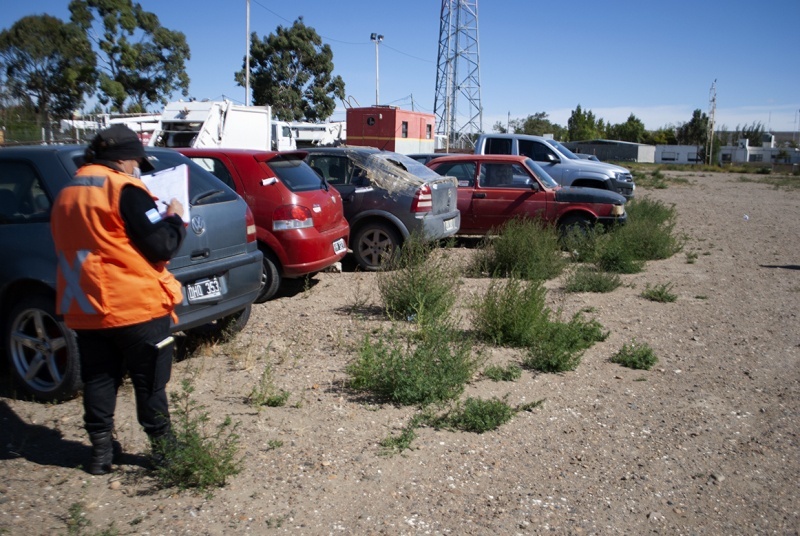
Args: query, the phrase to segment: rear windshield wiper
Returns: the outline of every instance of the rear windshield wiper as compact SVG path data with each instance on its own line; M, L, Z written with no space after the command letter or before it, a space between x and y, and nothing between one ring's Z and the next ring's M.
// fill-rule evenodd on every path
M212 190L201 193L197 195L191 200L191 204L194 205L202 204L203 201L207 201L208 199L224 193L226 193L221 188L216 190Z

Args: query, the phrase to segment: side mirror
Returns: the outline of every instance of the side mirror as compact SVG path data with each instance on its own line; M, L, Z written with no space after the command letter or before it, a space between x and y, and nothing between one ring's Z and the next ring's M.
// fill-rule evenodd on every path
M530 183L530 189L535 192L536 192L540 191L540 186L538 182L534 181Z
M551 163L560 163L561 160L555 155L551 153L548 153L547 156L547 161Z

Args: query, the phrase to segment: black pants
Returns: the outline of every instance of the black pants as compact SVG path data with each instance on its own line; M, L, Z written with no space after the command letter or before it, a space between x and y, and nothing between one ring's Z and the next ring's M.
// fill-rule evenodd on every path
M89 434L113 431L117 393L126 372L130 375L135 393L138 421L148 435L157 437L167 432L170 426L168 403L165 388L170 378L174 343L159 344L170 336L170 317L164 317L125 327L96 330L76 330L81 366L81 377L84 384L83 393L85 427Z

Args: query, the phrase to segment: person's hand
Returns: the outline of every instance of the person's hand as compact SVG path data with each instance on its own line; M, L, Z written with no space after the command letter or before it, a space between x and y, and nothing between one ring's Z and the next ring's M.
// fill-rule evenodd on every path
M183 217L184 209L181 203L177 199L173 198L170 202L168 206L166 211L167 215L176 215L182 218Z

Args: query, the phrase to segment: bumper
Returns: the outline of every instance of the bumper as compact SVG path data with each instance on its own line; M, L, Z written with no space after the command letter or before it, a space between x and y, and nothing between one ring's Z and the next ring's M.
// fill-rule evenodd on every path
M598 225L602 225L605 227L612 227L616 225L624 225L627 221L627 213L620 216L608 217L601 217L597 218L596 223Z
M612 184L616 192L622 195L627 199L630 200L634 198L635 190L635 183L626 181L622 181L612 180Z
M257 249L246 254L235 256L230 262L222 262L215 266L216 274L223 292L217 301L192 304L189 303L184 290L183 302L176 307L175 312L178 317L178 323L172 326L172 331L177 331L189 329L212 322L236 312L251 304L258 294L260 289L262 266L262 253ZM183 285L196 279L193 275L179 272L175 276Z
M429 214L418 220L421 226L420 230L427 239L434 240L443 239L454 235L458 232L461 222L461 216L460 211L456 210L448 213L435 215ZM408 230L413 232L413 228Z
M346 254L349 240L349 225L344 225L321 233L312 228L295 231L281 232L274 233L282 251L276 252L281 260L283 276L287 278L299 277L320 271L343 259ZM344 240L345 247L339 252L334 252L333 246L334 242L340 239Z

